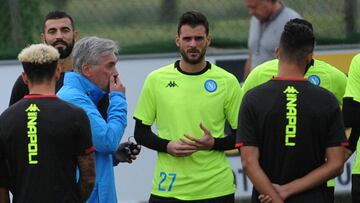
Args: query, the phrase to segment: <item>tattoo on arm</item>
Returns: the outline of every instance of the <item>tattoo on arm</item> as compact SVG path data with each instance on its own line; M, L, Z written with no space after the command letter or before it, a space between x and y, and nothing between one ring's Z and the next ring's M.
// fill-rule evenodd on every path
M80 177L78 185L79 187L80 195L82 202L85 202L89 197L93 189L95 182L95 162L94 155L93 153L91 154L84 155L82 156L78 156L78 164L80 172Z

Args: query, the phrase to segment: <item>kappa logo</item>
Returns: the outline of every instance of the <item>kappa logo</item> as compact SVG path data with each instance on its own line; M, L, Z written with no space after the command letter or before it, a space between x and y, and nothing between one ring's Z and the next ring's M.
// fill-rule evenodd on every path
M165 86L168 87L178 87L178 86L175 81L169 81L169 83Z

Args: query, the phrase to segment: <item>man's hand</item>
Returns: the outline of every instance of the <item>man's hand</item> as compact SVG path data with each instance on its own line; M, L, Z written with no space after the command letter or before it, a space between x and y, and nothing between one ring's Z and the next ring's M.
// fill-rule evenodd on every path
M109 85L109 92L116 91L117 91L121 92L125 94L126 90L125 86L123 85L118 76L119 75L112 75L110 76Z
M200 124L200 128L203 130L204 134L201 138L196 138L187 134L184 134L185 137L189 139L190 140L182 139L181 140L182 142L195 147L199 150L211 150L214 145L215 140L214 139L210 131L201 123Z
M289 197L288 191L287 193L287 189L285 185L272 184L276 191L282 199L283 200L287 200L285 199Z
M260 194L258 197L259 201L262 203L271 203L272 201L271 197L268 195Z
M170 141L167 146L167 152L172 155L177 157L181 157L188 156L195 152L197 149L196 147L185 143L181 141Z
M120 162L124 162L131 163L136 159L141 150L141 146L133 143L125 142L123 143L121 143L118 149L114 155L114 165L116 165Z

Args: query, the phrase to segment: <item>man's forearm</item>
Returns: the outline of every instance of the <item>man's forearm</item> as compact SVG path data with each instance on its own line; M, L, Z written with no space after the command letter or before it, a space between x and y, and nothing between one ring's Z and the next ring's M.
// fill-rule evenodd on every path
M242 165L248 177L249 177L257 191L261 194L269 195L271 198L273 203L284 202L276 191L271 182L265 173L260 166L258 160L258 149L255 147L249 146L245 146L240 148L241 154Z
M78 161L80 172L80 179L78 184L81 201L84 202L88 199L92 191L95 184L95 164L94 155L92 154L88 154L90 155L79 156Z
M0 188L0 203L8 203L10 202L9 197L9 193L8 189L4 188Z
M167 152L167 146L169 142L169 140L167 140L160 138L151 131L151 126L150 126L143 124L141 120L135 119L136 121L135 125L134 136L138 144L142 145L151 149L161 152Z
M344 147L332 147L336 154L333 153L332 158L328 158L326 162L322 165L301 178L294 180L289 183L282 186L287 192L291 196L311 189L320 185L324 183L328 180L337 176L341 174L343 168L344 158Z

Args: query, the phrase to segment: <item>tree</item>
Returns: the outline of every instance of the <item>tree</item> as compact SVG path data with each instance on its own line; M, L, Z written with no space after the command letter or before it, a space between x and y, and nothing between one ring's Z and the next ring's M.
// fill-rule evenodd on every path
M356 32L356 23L357 5L357 0L345 0L344 7L345 5L344 13L345 11L346 34L348 38L349 37L353 36Z
M162 0L160 11L160 21L163 22L173 22L171 21L175 20L177 8L177 0Z

